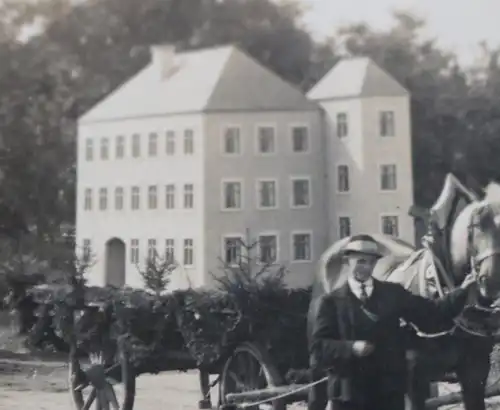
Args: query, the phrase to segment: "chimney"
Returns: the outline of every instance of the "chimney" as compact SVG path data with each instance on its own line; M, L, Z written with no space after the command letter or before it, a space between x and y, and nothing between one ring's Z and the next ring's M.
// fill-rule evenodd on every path
M167 44L161 45L154 45L150 46L151 58L152 63L159 75L161 79L166 79L175 67L175 46Z

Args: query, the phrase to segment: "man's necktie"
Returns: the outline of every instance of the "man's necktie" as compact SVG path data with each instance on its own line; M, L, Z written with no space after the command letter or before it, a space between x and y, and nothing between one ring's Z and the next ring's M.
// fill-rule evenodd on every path
M360 286L361 291L360 298L363 303L367 301L368 299L368 295L366 289L366 285L363 281L362 283L361 281Z

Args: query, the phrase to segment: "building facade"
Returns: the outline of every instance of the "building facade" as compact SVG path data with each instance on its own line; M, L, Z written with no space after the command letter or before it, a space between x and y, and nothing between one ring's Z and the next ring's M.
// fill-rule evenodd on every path
M256 243L258 264L281 263L287 265L289 286L306 286L311 283L316 261L327 246L340 237L358 232L386 232L413 242L413 223L407 212L412 203L411 148L408 92L368 59L342 61L306 96L233 46L177 54L169 46L154 46L150 64L79 119L78 131L77 241L83 252L92 252L94 263L89 273L90 282L98 285L143 286L137 266L155 252L172 255L178 266L173 275L171 287L212 286L223 262L232 263L239 254L239 240ZM348 81L353 84L349 90L341 91Z

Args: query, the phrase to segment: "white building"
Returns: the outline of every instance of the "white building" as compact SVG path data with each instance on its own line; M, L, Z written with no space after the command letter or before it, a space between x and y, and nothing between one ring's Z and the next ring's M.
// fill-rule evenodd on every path
M179 265L174 276L174 287L209 285L220 264L219 258L231 260L235 255L235 238L250 236L252 240L259 240L262 258L286 264L290 271L290 286L310 285L315 262L326 247L340 236L364 231L391 232L413 242L413 222L406 212L412 203L411 146L408 92L368 59L347 60L340 63L306 96L233 46L177 54L169 46L154 46L150 64L79 119L78 131L77 242L87 249L91 248L96 260L89 277L93 284L143 285L135 264L143 262L150 251L172 252Z

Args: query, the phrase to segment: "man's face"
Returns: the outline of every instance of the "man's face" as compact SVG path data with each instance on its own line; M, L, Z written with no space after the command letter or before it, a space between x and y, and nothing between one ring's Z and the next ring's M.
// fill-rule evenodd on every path
M361 282L368 280L371 276L374 268L377 261L377 258L373 256L362 254L349 254L346 258L347 263L350 269L351 275L357 280Z

